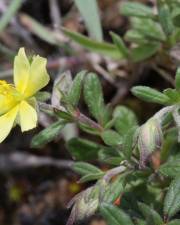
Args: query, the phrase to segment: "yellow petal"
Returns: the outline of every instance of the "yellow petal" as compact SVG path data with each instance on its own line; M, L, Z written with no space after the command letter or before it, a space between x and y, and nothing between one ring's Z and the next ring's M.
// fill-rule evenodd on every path
M25 131L35 128L37 124L37 113L35 109L29 104L25 101L22 101L20 104L19 114L20 124L22 132Z
M28 97L32 96L38 91L48 84L49 80L49 76L46 69L47 60L44 58L39 56L35 56L33 59L32 63L30 67L30 74L28 82L27 87L24 94L25 94L26 97Z
M18 112L19 106L16 106L7 113L2 116L0 116L0 143L7 137L10 132L12 128Z
M26 89L29 78L30 66L30 64L26 55L24 48L20 48L20 49L17 56L15 57L14 64L14 83L16 88L20 93L24 93L25 89Z

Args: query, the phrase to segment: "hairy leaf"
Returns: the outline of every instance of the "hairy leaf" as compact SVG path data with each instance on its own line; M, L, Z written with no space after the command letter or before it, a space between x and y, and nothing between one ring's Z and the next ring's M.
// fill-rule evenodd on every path
M164 94L152 88L145 86L136 86L131 89L132 93L137 97L145 101L150 102L162 104L168 104L169 100L169 98Z
M177 178L173 180L166 195L164 203L164 214L169 217L171 217L175 215L180 209L180 177L177 177Z

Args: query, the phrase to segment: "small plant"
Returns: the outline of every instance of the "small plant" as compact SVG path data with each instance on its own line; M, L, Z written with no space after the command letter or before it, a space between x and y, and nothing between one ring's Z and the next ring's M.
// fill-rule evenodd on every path
M73 158L77 160L73 166L74 170L82 176L80 182L95 181L93 186L75 196L69 205L69 207L73 205L71 215L67 224L70 225L77 221L89 216L93 214L97 211L106 218L109 224L126 225L140 224L155 225L164 225L162 224L175 225L180 224L177 213L180 209L180 181L179 177L180 167L179 140L180 142L180 117L179 113L180 105L180 69L178 69L176 75L176 89L169 88L161 92L146 86L137 86L132 88L132 93L141 99L146 101L163 105L163 108L147 121L143 125L139 125L137 118L133 111L125 106L119 105L113 109L104 102L101 84L96 74L83 71L77 74L73 81L69 73L65 73L58 78L55 82L52 95L51 106L41 102L40 108L55 117L57 121L34 137L32 141L32 147L40 147L52 140L56 137L64 126L69 123L76 123L81 130L86 133L97 136L97 143L83 138L72 138L67 142L67 146ZM90 117L82 113L78 107L78 103L81 95L83 89L83 97L89 111ZM105 164L109 165L109 170L105 171L87 162L93 159Z
M180 6L180 2L177 0L171 1L157 0L157 7L156 12L150 7L140 3L136 2L126 1L120 4L120 11L122 15L127 16L130 20L130 26L123 38L112 32L110 32L112 39L113 43L111 44L106 42L94 40L80 34L64 29L65 34L73 40L86 48L90 50L101 54L104 56L109 57L115 59L125 59L129 60L134 63L140 62L148 59L154 56L155 63L157 63L161 65L166 62L171 60L172 56L174 59L173 49L180 40L180 23L179 25L180 12L179 8ZM128 44L126 46L125 42Z
M55 80L50 104L43 103L49 94L42 92L36 93L49 82L49 77L45 68L46 60L38 56L32 58L32 60L28 60L22 47L15 59L14 67L14 80L15 86L7 84L5 81L1 81L0 86L2 101L1 99L2 108L0 120L1 126L1 141L3 141L9 133L14 124L19 123L22 131L26 131L35 127L37 122L37 113L34 107L35 103L41 111L42 110L52 117L56 118L56 122L36 135L32 141L32 147L38 148L53 140L61 131L63 127L70 123L76 123L79 128L84 132L90 135L97 136L97 143L80 137L70 139L67 143L67 147L74 158L78 161L73 164L73 169L82 176L80 182L94 181L94 185L75 196L70 203L69 207L73 206L71 214L67 224L71 225L76 221L83 219L93 214L98 211L110 224L125 225L141 224L152 225L175 225L180 224L178 217L178 213L180 209L180 156L179 152L180 132L180 69L177 69L175 80L175 89L169 88L161 92L146 86L137 86L132 88L132 93L139 98L145 101L163 105L163 108L143 124L139 125L138 120L134 112L125 106L119 105L113 108L109 104L105 104L101 84L96 74L83 71L77 74L73 80L69 71L62 74ZM89 112L90 117L82 113L78 105L83 89L83 98ZM86 161L96 160L100 163L107 164L109 169L106 172Z

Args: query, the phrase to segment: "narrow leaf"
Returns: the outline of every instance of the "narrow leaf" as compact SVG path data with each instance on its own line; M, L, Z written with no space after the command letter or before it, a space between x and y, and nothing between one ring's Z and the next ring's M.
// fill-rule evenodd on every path
M132 93L137 97L145 101L150 102L161 104L168 104L169 100L169 98L164 94L152 88L145 86L136 86L131 89Z
M22 14L20 18L21 21L23 25L27 27L31 32L39 37L44 41L45 41L50 44L59 46L61 45L59 41L58 42L53 32L49 30L37 21L29 16L25 14Z
M134 127L130 129L124 137L123 142L123 150L125 157L129 160L131 157L133 149L134 137L137 127Z
M81 183L87 182L95 180L97 180L103 177L104 173L102 172L98 173L88 174L82 177L79 181Z
M105 203L100 206L100 211L103 216L104 216L108 223L108 224L113 225L133 225L133 224L130 218L127 214L117 207L109 204L108 204Z
M179 91L180 91L180 66L177 70L175 80L176 89Z
M123 58L123 56L119 51L115 45L104 42L99 42L91 39L87 37L76 32L73 32L63 28L64 33L70 38L74 41L86 48L92 51L114 59L119 59Z
M69 91L67 98L70 104L74 105L72 106L77 106L78 102L79 102L82 86L82 82L86 73L86 71L81 71L81 72L77 74L73 81L71 88Z
M126 47L123 41L120 36L119 36L116 34L112 32L110 32L112 38L114 43L119 51L120 53L121 54L125 57L123 58L127 58L129 54L128 48Z
M167 3L163 0L158 0L157 2L158 8L158 12L159 20L164 31L167 36L171 35L174 30L174 27L171 14L170 9Z
M139 208L146 220L148 224L149 225L162 225L163 223L163 221L160 215L153 209L147 205L143 203L138 203Z
M56 138L60 133L60 132L63 128L65 125L65 121L61 120L60 120L56 122L51 125L47 128L40 132L40 133L33 137L31 144L32 147L35 148L39 148L50 142Z
M178 177L174 180L173 180L166 195L164 203L164 212L165 216L168 216L169 218L175 215L180 209L180 177Z
M80 174L81 175L86 175L91 174L102 173L102 171L98 168L95 166L88 163L82 162L76 162L78 163L74 163L73 167L74 171Z
M128 16L140 17L147 18L155 18L155 16L152 9L149 7L143 4L135 2L125 2L120 5L120 10L123 15Z
M102 124L103 124L103 117L105 108L101 84L96 74L92 73L90 73L86 76L84 86L84 98L89 110L96 120Z
M10 3L9 7L6 10L1 18L0 23L0 32L2 32L6 27L13 17L19 8L20 8L23 1L24 0L12 0Z
M75 0L75 3L79 10L84 20L88 30L91 37L99 41L102 41L102 30L99 13L98 11L98 7L97 2L96 0L85 0L87 1L81 0Z

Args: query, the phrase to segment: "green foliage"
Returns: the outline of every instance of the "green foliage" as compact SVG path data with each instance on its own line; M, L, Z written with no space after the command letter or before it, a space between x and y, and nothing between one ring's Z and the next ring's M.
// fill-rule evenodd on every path
M115 206L109 204L105 204L105 203L100 206L100 211L105 218L107 219L108 223L108 224L121 225L127 224L128 225L133 225L133 223L127 214L120 209Z
M31 142L31 146L34 148L39 148L50 142L57 137L62 129L65 125L65 121L61 120L59 120L48 127L35 136L33 138Z
M80 162L76 162L78 163L74 163L73 169L78 173L82 175L86 175L93 174L102 173L102 171L98 168L93 165L92 165L88 163Z
M67 98L67 101L74 106L77 106L78 103L80 98L82 86L82 82L84 78L86 71L80 71L82 72L78 73L73 81L71 88L69 91Z
M180 169L180 155L178 158L176 155L176 157L172 159L164 164L161 165L159 169L160 173L161 173L166 176L172 177L176 177L177 175L178 173L179 175Z
M102 30L100 21L100 17L99 15L97 1L95 0L85 0L87 1L81 0L75 0L75 3L79 10L85 22L90 35L90 36L98 41L102 41Z
M121 13L126 16L130 16L146 18L155 18L155 16L152 9L148 7L143 4L142 4L135 2L125 2L121 4L120 9Z
M163 221L160 215L153 209L147 205L143 203L138 203L139 208L145 219L148 225L162 225L163 223Z
M117 198L119 198L122 193L123 195L123 193L125 186L125 181L124 177L119 176L118 178L109 185L108 189L105 194L103 198L103 201L106 203L114 203Z
M122 139L120 135L116 132L112 130L107 130L103 132L102 133L102 138L104 142L105 143L110 146L116 146L122 144Z
M112 32L110 33L112 37L112 39L114 43L117 47L117 50L118 48L121 55L122 53L125 58L129 56L129 52L127 46L126 48L125 44L121 38L121 37L116 34Z
M180 223L180 219L175 219L177 220L174 220L168 223L168 225L179 225Z
M173 180L166 195L164 203L164 214L169 217L171 217L175 215L180 209L180 177L178 177L174 180Z
M71 222L76 222L98 212L106 219L109 225L179 225L180 197L180 155L179 151L180 141L180 68L176 68L175 83L169 74L176 67L172 65L172 53L176 53L177 58L176 66L179 67L180 15L180 0L155 0L155 9L145 4L133 1L124 1L120 5L120 13L128 19L125 35L120 36L110 30L110 43L103 41L103 32L101 24L97 0L73 0L84 21L89 35L88 36L62 28L61 31L56 30L50 30L34 19L27 15L21 14L20 18L22 25L27 26L31 32L47 43L58 47L63 46L67 50L72 51L69 47L69 42L62 45L61 32L72 40L88 50L101 55L100 59L104 69L106 63L107 70L115 63L117 70L111 70L112 76L108 77L112 84L118 87L118 78L114 76L121 69L121 65L128 67L129 75L139 74L139 70L144 67L156 72L171 83L171 87L161 91L145 86L136 86L131 89L133 95L147 102L161 104L158 112L153 115L141 124L138 123L138 118L132 109L137 107L139 105L133 105L128 98L125 104L130 105L131 109L118 103L106 104L106 99L103 95L103 88L98 75L92 72L82 71L72 78L71 73L66 71L58 76L54 82L52 96L47 92L40 92L35 96L37 100L37 108L47 114L54 122L33 137L31 144L32 148L39 148L64 135L63 128L67 125L73 123L77 132L65 145L71 155L77 162L72 163L72 170L81 176L79 183L91 182L92 186L73 198L73 205ZM0 33L4 30L22 4L22 0L12 0L2 16L0 23ZM132 79L132 83L128 81L127 87L131 87L134 82L141 84L141 79L137 80L130 76L125 79ZM13 55L0 44L0 48L8 55ZM170 64L166 74L162 68L167 68L166 62ZM91 59L91 68L96 69L93 64L94 55ZM72 53L77 54L75 48ZM15 122L18 123L19 114ZM83 102L83 108L79 103ZM107 71L103 74L107 76Z
M178 68L176 74L175 80L176 88L179 92L180 90L180 68Z
M158 3L159 19L160 22L164 31L167 36L171 35L174 29L172 18L170 10L170 8L166 2L162 0L158 0L157 3Z
M67 144L67 147L73 157L77 160L87 160L96 159L97 157L98 151L100 150L100 146L97 144L88 140L80 138L73 138L69 140Z
M175 1L170 1L158 0L156 4L157 9L157 13L150 7L144 4L137 2L126 1L120 4L120 13L130 19L130 27L125 34L124 38L130 42L129 47L128 48L124 42L123 37L119 37L116 33L110 32L114 45L106 43L100 42L96 42L88 38L83 35L66 30L64 30L65 34L73 40L89 50L102 54L105 56L115 59L119 59L123 58L133 62L134 63L144 61L157 56L163 59L163 57L170 57L170 51L173 46L178 43L179 39L179 25L180 11L179 9L180 3ZM88 21L87 28L89 31L89 24L93 21L89 15L87 11L91 10L91 7L87 7L87 3L83 10L81 10L82 16ZM99 21L91 26L91 29L97 29L99 26ZM96 13L94 19L97 19ZM98 10L93 10L96 12Z
M103 125L105 121L104 122L105 117L104 119L106 109L105 108L103 96L102 89L100 82L96 74L92 73L89 73L86 77L84 87L84 98L87 105L92 115L99 123Z
M74 217L74 221L85 218L88 215L92 215L87 209L87 205L92 207L90 212L98 211L106 219L109 224L121 225L147 225L178 224L177 215L180 209L180 180L178 176L180 169L178 135L179 137L179 104L180 100L179 87L179 69L175 78L175 88L169 88L161 92L152 88L144 86L137 86L132 88L132 93L139 98L152 103L158 103L164 105L158 112L141 125L138 124L138 120L134 112L126 106L121 105L117 105L114 109L105 104L102 88L100 80L96 74L83 71L79 73L72 79L70 73L66 72L60 75L54 85L52 97L52 106L41 102L40 109L58 121L42 131L33 138L32 143L32 147L39 147L53 140L60 134L63 127L70 123L74 123L84 132L88 134L87 138L74 137L67 141L66 146L72 156L77 162L73 163L72 169L81 176L79 182L93 182L93 186L83 192L74 202L73 210L78 210L78 215ZM80 99L85 102L88 111L86 115L82 113L78 103ZM97 161L106 165L107 171L103 171L92 163ZM120 208L112 204L120 204ZM121 41L117 45L123 46ZM41 94L39 100L44 99ZM87 140L90 135L94 135L93 136ZM164 208L164 216L162 214Z
M168 104L169 102L169 97L162 93L156 90L149 87L143 86L135 86L137 87L133 87L132 90L131 90L134 95L139 98L145 101L150 102L161 104Z
M114 120L114 124L115 128L121 136L126 135L129 130L130 129L135 126L137 126L137 120L136 116L133 111L124 106L117 106L114 111L113 114Z
M76 32L73 32L69 30L65 29L63 29L64 33L74 41L78 43L84 47L94 52L104 55L108 56L114 59L118 59L123 58L123 54L120 54L119 51L115 45L104 42L101 42L93 40L87 37Z
M147 59L152 56L156 53L160 46L160 44L159 43L149 44L150 43L146 44L146 43L144 44L140 44L139 46L132 49L130 54L131 54L132 61L135 62L139 62L143 60Z

